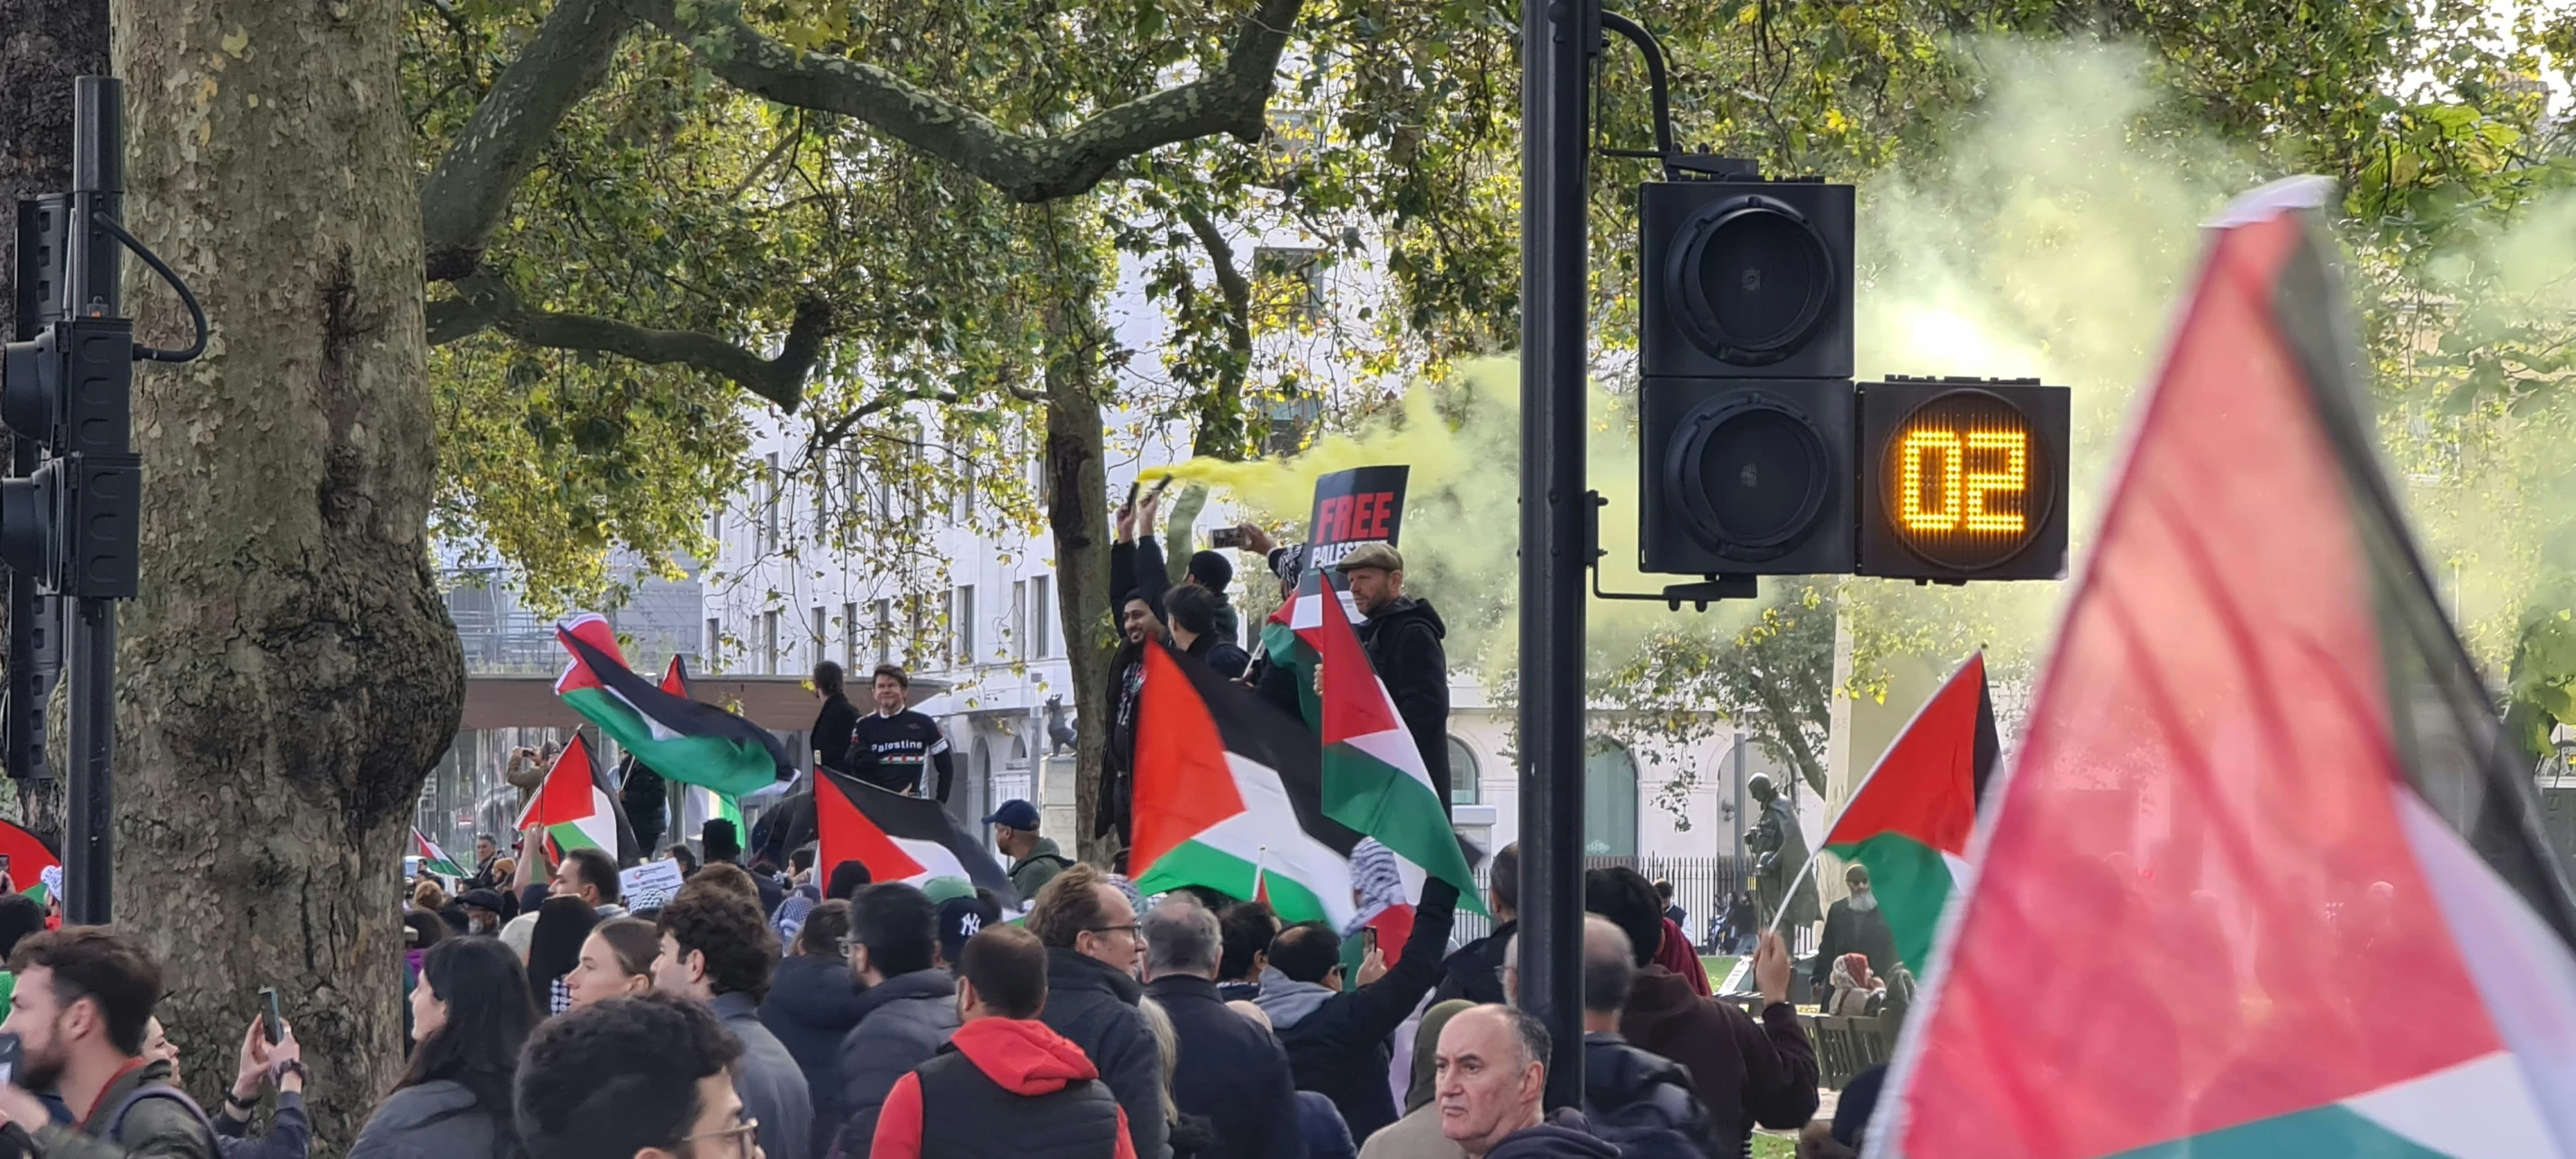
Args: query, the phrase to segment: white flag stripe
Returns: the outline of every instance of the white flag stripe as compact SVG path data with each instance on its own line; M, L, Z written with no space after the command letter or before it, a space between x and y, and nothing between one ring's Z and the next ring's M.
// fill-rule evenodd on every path
M2390 1132L2434 1152L2466 1159L2556 1159L2566 1153L2551 1142L2550 1132L2530 1103L2531 1093L2511 1053L2500 1051L2341 1101L2342 1106Z
M1351 869L1346 858L1302 831L1291 799L1275 771L1240 754L1227 753L1228 765L1246 809L1192 836L1193 840L1261 867L1268 875L1294 880L1316 896L1337 928L1356 912L1351 897Z
M2541 1151L2519 1151L2478 1146L2460 1154L2503 1156L2518 1154L2576 1155L2576 957L2411 789L2393 780L2389 782L2404 833L2457 945L2485 1012L2516 1065L2518 1082L2492 1087L2482 1098L2445 1104L2454 1128L2447 1141L2461 1142L2460 1129L2476 1124L2466 1138L2485 1139L2488 1129L2504 1132L2511 1116L2531 1114L2534 1104L2548 1131Z
M952 877L972 881L971 876L953 851L943 844L933 841L896 837L889 834L889 840L925 869L922 873L902 880L917 885L933 877Z

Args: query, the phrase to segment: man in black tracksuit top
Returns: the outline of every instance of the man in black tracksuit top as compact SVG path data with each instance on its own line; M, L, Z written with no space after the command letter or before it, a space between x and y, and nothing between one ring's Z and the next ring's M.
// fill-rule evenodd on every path
M889 664L876 667L872 689L878 711L859 718L852 728L846 759L848 771L859 779L893 792L927 793L923 775L926 766L937 769L936 798L945 804L953 784L953 767L946 735L930 717L905 707L909 681L902 668Z
M1382 977L1346 992L1341 990L1341 939L1329 926L1319 923L1295 925L1281 932L1269 948L1270 967L1256 1002L1271 1017L1279 1039L1287 1052L1297 1089L1323 1094L1335 1104L1356 1140L1394 1122L1399 1115L1386 1077L1391 1059L1389 1038L1443 977L1442 957L1453 922L1458 890L1444 879L1427 879L1410 934L1396 963Z
M1370 542L1351 552L1336 565L1346 580L1354 603L1367 619L1355 632L1420 752L1427 773L1445 808L1452 799L1446 726L1450 705L1444 646L1445 624L1429 603L1403 594L1403 560L1393 546Z

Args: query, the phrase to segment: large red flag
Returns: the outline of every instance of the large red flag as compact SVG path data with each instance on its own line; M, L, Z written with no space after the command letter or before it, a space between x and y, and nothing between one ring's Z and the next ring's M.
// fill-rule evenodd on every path
M1935 955L1942 965L1911 1022L1870 1156L2229 1159L2281 1156L2564 1156L2576 1153L2576 910L2538 827L2527 765L2516 765L2464 652L2446 625L2377 463L2323 242L2277 187L2238 205L2220 229L2140 423L2032 710L2026 740L1987 817L1973 885Z

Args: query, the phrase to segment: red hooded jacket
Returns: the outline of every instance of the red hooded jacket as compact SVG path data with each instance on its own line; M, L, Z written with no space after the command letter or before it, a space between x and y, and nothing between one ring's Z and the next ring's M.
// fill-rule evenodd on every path
M967 1022L954 1033L951 1044L990 1080L1014 1094L1034 1097L1059 1091L1075 1080L1098 1080L1098 1071L1080 1048L1039 1021L989 1017ZM871 1159L921 1159L923 1120L920 1079L917 1071L900 1078L883 1105L869 1152ZM1137 1159L1122 1108L1119 1113L1115 1159Z

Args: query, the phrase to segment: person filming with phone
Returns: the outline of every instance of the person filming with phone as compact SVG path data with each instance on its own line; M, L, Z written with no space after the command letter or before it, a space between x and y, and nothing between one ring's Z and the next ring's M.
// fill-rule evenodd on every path
M161 1159L216 1159L217 1149L207 1115L177 1086L172 1062L146 1054L147 1031L162 990L162 972L137 939L121 931L99 927L75 927L28 936L10 959L18 975L13 1007L0 1028L0 1058L15 1057L14 1068L0 1092L0 1150L14 1144L21 1153L51 1159L113 1159L130 1155ZM71 1111L72 1123L55 1124L33 1091L53 1091Z
M311 1124L303 1102L306 1071L290 1026L278 1020L271 1040L270 1018L255 1017L243 1034L235 1077L226 1091L223 1106L213 1119L214 1141L221 1159L306 1159L310 1150ZM173 1086L184 1086L177 1046L169 1041L157 1016L148 1023L144 1057L168 1061L171 1068L169 1080ZM272 1090L276 1096L267 1134L254 1136L251 1129L263 1092ZM273 991L262 995L273 1000Z

